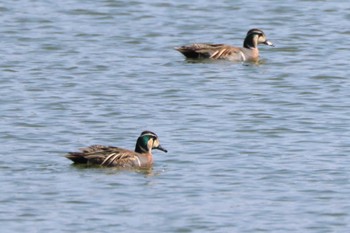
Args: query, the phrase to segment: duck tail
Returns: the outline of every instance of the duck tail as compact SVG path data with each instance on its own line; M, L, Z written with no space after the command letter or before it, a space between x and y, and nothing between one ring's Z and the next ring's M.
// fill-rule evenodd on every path
M78 152L69 152L64 156L67 158L73 161L74 163L79 164L85 164L89 161L84 157L84 153Z
M187 58L199 58L201 57L200 52L199 54L193 46L183 46L179 47L175 47L175 51L176 50L181 53Z

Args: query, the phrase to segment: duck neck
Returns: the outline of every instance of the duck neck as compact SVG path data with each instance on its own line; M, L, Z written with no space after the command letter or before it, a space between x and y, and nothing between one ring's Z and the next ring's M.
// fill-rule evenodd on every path
M253 34L250 35L249 35L245 38L244 42L243 47L249 49L256 49L258 44L258 36Z
M151 151L147 150L147 148L144 148L142 147L138 144L136 144L135 148L135 152L140 153L148 153Z

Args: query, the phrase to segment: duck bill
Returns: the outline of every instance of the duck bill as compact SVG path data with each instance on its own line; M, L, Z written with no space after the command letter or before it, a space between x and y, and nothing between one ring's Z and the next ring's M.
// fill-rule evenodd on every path
M269 46L275 47L273 43L267 40L263 43Z
M160 145L159 146L154 148L155 149L161 150L162 151L166 153L167 153L167 150Z

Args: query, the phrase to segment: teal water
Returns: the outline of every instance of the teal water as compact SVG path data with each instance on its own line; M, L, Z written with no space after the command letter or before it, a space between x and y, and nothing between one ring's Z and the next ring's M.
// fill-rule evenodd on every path
M349 36L350 4L342 1L163 1L47 1L4 1L0 4L0 71L1 152L0 171L0 232L184 232L310 232L315 233L348 232L350 219L350 184L349 159L350 147ZM154 151L155 165L150 173L117 171L113 169L87 169L74 167L63 155L68 151L94 144L112 145L132 149L139 134L146 129L156 132L162 144L169 152L165 154ZM224 62L188 62L173 47L194 42L226 43L240 46L247 31L254 27L261 28L276 47L260 46L261 60L259 64L247 64Z

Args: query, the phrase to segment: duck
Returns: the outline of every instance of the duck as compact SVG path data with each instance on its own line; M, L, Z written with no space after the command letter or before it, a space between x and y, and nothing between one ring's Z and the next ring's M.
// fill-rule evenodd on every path
M255 28L248 31L243 43L243 47L237 47L229 45L223 44L196 43L175 48L178 51L183 54L186 58L193 59L212 59L216 60L221 59L232 61L247 62L255 62L259 60L259 54L258 45L263 44L274 47L274 44L268 40L264 32L259 29Z
M157 149L167 153L167 150L161 146L158 137L155 133L151 131L145 130L140 135L137 140L136 145L134 151L117 147L112 146L96 145L88 146L90 147L81 148L79 152L69 152L64 156L68 159L72 160L74 164L97 165L103 167L135 168L148 169L152 167L153 162L152 149Z

